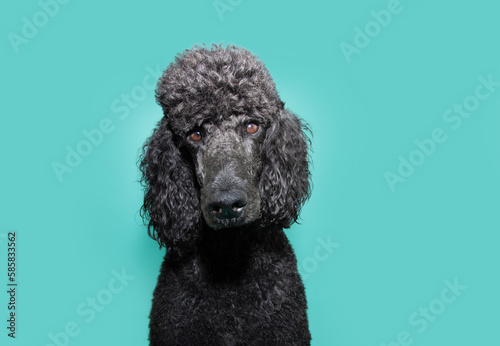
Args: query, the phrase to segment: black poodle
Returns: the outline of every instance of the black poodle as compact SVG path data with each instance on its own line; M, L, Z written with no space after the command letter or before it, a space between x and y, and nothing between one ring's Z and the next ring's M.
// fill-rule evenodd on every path
M263 63L246 50L232 46L214 46L210 48L196 46L180 54L159 79L156 91L157 102L162 106L164 115L143 148L140 165L145 192L142 214L148 222L148 234L167 250L153 297L149 339L151 345L309 345L311 339L306 311L307 305L303 284L298 272L295 254L283 230L295 222L302 206L310 194L310 173L308 163L309 131L296 115L285 109L270 75Z

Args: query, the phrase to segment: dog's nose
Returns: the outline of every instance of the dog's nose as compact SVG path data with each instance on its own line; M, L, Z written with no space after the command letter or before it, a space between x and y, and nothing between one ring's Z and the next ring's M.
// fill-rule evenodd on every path
M233 189L233 190L217 193L212 196L212 200L209 204L209 208L214 216L219 219L232 219L240 217L242 215L244 208L247 204L248 200L247 194L243 191L238 189Z

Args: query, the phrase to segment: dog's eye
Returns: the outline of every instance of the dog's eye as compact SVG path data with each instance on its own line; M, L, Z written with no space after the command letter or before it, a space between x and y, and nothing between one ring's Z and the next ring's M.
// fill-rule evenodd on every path
M251 134L255 134L259 129L259 127L258 125L253 123L250 123L246 125L246 129L247 133Z
M202 139L202 135L200 131L194 131L190 133L189 137L191 140L196 142L201 140Z

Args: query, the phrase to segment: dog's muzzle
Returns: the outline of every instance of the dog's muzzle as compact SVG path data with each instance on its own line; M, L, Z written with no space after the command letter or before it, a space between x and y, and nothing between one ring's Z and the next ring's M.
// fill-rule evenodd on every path
M247 225L257 220L260 214L260 197L258 183L258 178L260 162L257 154L249 149L249 144L245 146L237 135L230 136L230 132L226 131L218 137L213 134L212 143L206 143L203 151L198 152L197 162L197 174L201 189L201 205L204 218L208 226L214 229L231 228ZM253 147L254 151L258 147Z
M223 220L237 219L242 216L243 213L248 202L248 196L246 192L240 189L233 189L225 191L226 190L219 191L212 193L208 199L208 207L211 213L216 219Z
M250 223L254 221L258 218L260 211L260 199L257 186L248 183L247 179L232 174L226 170L222 170L217 177L202 188L201 195L202 212L206 222L211 228L218 229L242 226Z

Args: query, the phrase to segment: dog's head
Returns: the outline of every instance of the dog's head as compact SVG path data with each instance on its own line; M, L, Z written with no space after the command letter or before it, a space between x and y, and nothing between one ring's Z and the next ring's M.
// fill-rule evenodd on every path
M284 108L273 81L263 63L246 50L234 47L211 46L213 48L196 47L178 56L159 80L156 92L157 101L163 108L164 116L144 146L140 166L145 187L145 196L142 213L149 221L148 229L151 236L167 247L184 246L197 238L199 229L205 225L213 229L232 228L253 225L257 227L286 228L296 221L301 207L310 194L307 127L294 114Z

